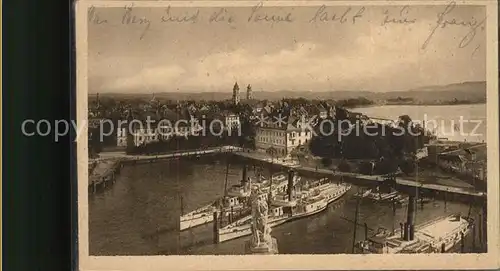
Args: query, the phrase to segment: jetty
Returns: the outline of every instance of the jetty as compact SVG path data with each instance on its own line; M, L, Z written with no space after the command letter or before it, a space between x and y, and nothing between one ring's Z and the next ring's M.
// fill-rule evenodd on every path
M89 163L89 180L88 184L89 192L96 193L99 189L104 188L110 184L115 182L116 175L118 174L122 166L120 159L112 159L114 160L109 160L94 162Z

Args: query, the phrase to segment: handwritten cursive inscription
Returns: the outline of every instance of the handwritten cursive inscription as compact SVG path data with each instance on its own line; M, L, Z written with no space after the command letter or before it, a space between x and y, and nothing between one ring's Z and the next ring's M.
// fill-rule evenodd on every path
M400 10L399 14L399 18L397 18L391 17L389 10L385 10L384 14L385 16L383 21L381 25L383 26L387 24L412 24L416 22L416 19L408 19L408 16L410 8L409 6L405 6Z
M429 34L427 38L422 46L422 49L426 49L431 40L435 33L438 28L445 28L449 26L457 26L469 28L469 32L462 38L458 46L459 48L463 48L470 44L474 39L477 33L478 29L484 30L484 24L486 20L486 17L478 21L474 17L469 21L461 21L454 18L447 18L447 16L453 11L456 6L455 1L451 1L446 7L443 11L437 14L437 18L436 23Z
M365 7L360 7L354 15L350 15L352 9L353 8L349 7L339 16L334 11L333 13L328 11L325 5L322 5L316 12L314 16L309 20L310 23L317 22L338 22L342 24L348 22L355 24L356 20L356 19L361 18L365 10Z
M268 22L273 23L286 22L288 23L293 22L292 14L289 12L285 14L269 14L262 12L263 3L261 2L256 5L256 6L252 7L250 15L247 20L249 22Z
M102 19L101 20L100 15L97 11L96 13L95 7L91 6L88 10L88 21L89 23L98 24L104 24L108 22L106 19Z
M136 16L133 12L133 6L125 6L125 11L122 17L121 23L127 25L143 25L144 27L141 33L140 38L142 40L149 29L151 24L150 20L144 16L140 17Z
M210 23L214 22L218 23L219 22L223 22L232 23L234 20L233 16L224 8L220 8L219 10L215 12L210 16L209 21Z
M165 9L165 13L161 18L161 23L196 23L198 22L198 18L200 13L198 9L193 13L191 14L177 15L173 15L171 12L171 7L169 6Z

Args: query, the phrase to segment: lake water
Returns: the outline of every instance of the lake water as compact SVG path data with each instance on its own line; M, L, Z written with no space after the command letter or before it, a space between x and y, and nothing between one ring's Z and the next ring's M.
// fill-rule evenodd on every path
M94 195L89 195L89 247L91 255L150 255L195 254L243 254L246 237L218 244L212 244L212 224L179 233L176 229L178 225L181 208L180 198L183 198L183 211L187 212L206 204L223 195L226 174L225 157L204 157L202 160L174 160L155 163L129 166L123 168L114 185L105 190ZM335 254L351 252L354 235L354 219L356 200L352 195L359 189L354 186L349 193L330 205L325 211L310 217L290 222L274 228L272 234L278 240L279 252L283 254ZM484 134L475 137L455 135L446 137L457 140L479 141L486 140L486 105L461 105L457 106L391 106L362 108L354 110L373 116L394 119L405 113L415 120L425 116L445 121L459 120L461 115L470 119L483 120L483 124L474 132ZM405 207L398 209L395 217L392 216L392 207L363 201L359 209L359 224L367 223L369 228L376 230L380 227L392 230L392 225L404 221L406 212ZM416 223L421 223L438 216L459 212L465 215L471 210L472 217L477 218L480 210L465 204L449 202L445 204L442 200L436 200L417 210ZM241 165L236 161L231 161L228 177L228 186L239 182L241 175ZM364 236L364 229L359 226L355 240L362 240ZM471 251L471 235L466 241L466 250Z
M352 109L353 111L362 113L372 117L385 118L395 120L402 115L408 115L413 121L422 121L426 122L426 129L435 130L438 136L458 141L465 141L463 140L478 142L486 141L486 136L487 132L486 127L486 104L474 104L472 105L432 106L421 106L399 105L382 106L361 108Z
M91 255L135 255L224 254L244 254L244 244L250 237L245 237L214 245L211 224L178 233L177 228L181 211L180 197L182 194L184 213L202 206L223 195L226 166L214 158L213 161L166 161L157 163L125 166L121 171L114 185L105 190L89 196L89 247ZM329 254L350 253L352 248L356 200L352 195L358 191L358 187L353 187L350 192L337 201L329 205L326 210L315 215L274 227L272 234L278 241L280 254ZM359 224L367 223L369 229L376 230L380 227L392 229L393 222L396 226L406 218L406 207L397 209L396 217L392 216L392 207L362 200L359 210ZM478 218L481 209L465 204L437 200L424 205L423 209L418 208L416 215L416 223L422 223L435 217L458 212L465 215L470 211L473 218ZM229 168L228 185L239 183L241 175L241 165L233 164ZM358 227L356 240L362 240L364 236L364 227ZM466 242L466 249L471 251L472 241L470 235Z

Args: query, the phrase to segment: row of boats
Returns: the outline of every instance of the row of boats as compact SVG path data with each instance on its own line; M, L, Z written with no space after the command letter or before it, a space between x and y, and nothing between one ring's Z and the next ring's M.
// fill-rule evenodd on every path
M213 222L216 217L232 217L236 214L247 214L234 221L230 218L230 223L218 229L218 243L249 235L251 234L250 194L252 186L258 186L261 192L260 197L268 202L269 208L268 222L270 227L274 227L283 223L315 214L325 210L330 203L338 199L351 189L350 183L334 182L327 178L322 179L311 182L303 180L293 172L289 172L289 174L281 173L272 176L268 179L260 178L248 178L239 184L231 186L222 198L186 214L182 214L180 218L180 231Z
M213 222L218 224L217 218L228 218L228 223L217 228L216 237L218 242L223 242L245 236L251 235L250 195L252 186L258 186L261 192L259 196L268 202L269 210L268 223L271 228L293 220L303 218L320 212L326 209L328 205L345 195L351 188L351 184L340 182L335 182L327 178L313 181L300 180L302 178L291 171L287 173L278 173L265 180L261 175L257 178L246 178L246 173L239 184L234 185L225 190L225 195L213 202L186 214L181 214L180 221L180 230L183 231L198 226ZM374 235L356 243L354 250L358 253L421 253L448 252L464 239L469 233L473 225L472 219L454 214L446 217L441 217L417 226L411 234L402 226L400 230L391 232L381 228ZM377 201L385 201L400 204L408 204L408 197L401 195L396 191L382 192L376 189L359 192L356 196L371 199ZM235 214L241 214L237 219L233 219Z

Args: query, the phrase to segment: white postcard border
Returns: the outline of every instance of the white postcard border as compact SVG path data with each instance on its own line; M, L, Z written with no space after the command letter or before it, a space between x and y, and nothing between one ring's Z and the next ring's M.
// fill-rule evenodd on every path
M455 1L460 5L485 5L487 9L487 128L488 181L488 254L432 254L398 255L286 255L260 256L251 255L237 256L89 256L88 221L88 138L86 126L77 143L78 161L78 224L79 270L245 270L269 270L273 269L296 270L330 270L421 269L433 270L440 269L486 269L499 267L499 246L500 242L499 227L499 164L498 149L499 145L498 122L498 10L496 1ZM230 7L255 5L258 1L85 1L78 1L75 8L76 19L77 77L77 120L87 123L88 101L87 93L88 87L87 9L91 6L100 7L122 7L132 4L136 7L164 7L168 6L199 7L208 7L221 6ZM264 1L264 6L314 6L325 5L330 6L357 5L446 5L450 1L356 1Z

